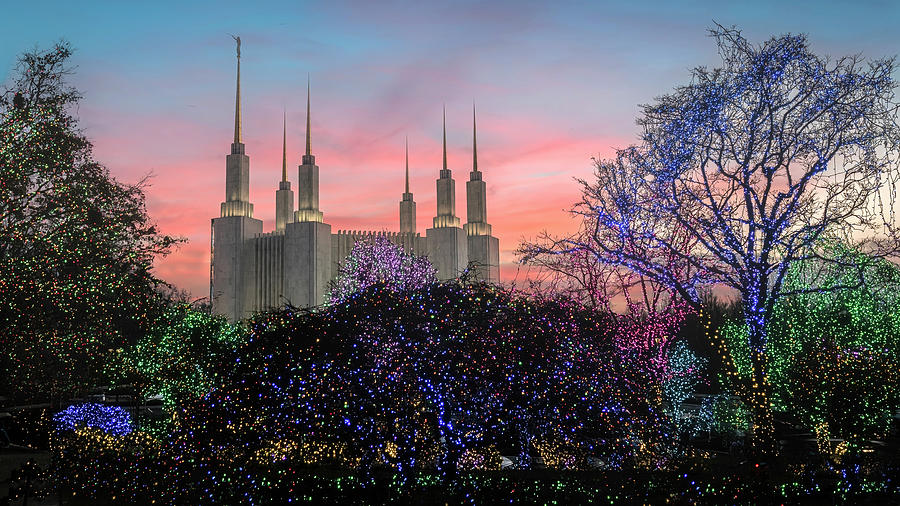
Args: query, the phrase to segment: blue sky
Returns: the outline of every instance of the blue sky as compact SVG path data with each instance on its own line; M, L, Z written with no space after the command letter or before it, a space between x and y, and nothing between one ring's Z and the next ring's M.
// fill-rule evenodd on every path
M706 32L715 22L740 28L752 42L788 32L806 33L815 52L837 56L859 53L871 58L900 54L900 2L721 2L375 2L46 2L4 4L0 21L0 76L9 77L19 53L66 39L75 47L73 84L85 95L78 111L86 134L95 142L95 156L122 180L133 182L152 171L154 184L148 191L148 208L163 230L191 241L156 267L162 277L202 297L208 287L209 223L224 196L224 164L233 126L234 44L228 33L242 36L242 78L245 141L251 158L251 198L268 231L273 225L274 191L280 174L282 109L288 111L289 161L297 164L305 128L305 84L308 73L312 81L313 149L321 169L321 207L334 229L397 229L397 206L402 190L403 138L409 135L412 190L418 203L419 230L423 232L434 213L434 182L440 162L440 107L447 105L450 166L457 181L457 211L464 220L464 185L471 162L471 107L474 99L479 111L479 164L489 188L488 217L501 241L504 280L517 275L512 252L521 240L545 229L563 233L574 225L563 211L579 198L573 178L590 176L592 156L606 156L634 141L639 106L689 80L691 67L717 65L716 47Z

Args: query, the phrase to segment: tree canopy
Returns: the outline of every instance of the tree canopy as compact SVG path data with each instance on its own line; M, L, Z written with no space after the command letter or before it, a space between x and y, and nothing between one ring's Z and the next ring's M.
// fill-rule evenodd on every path
M160 233L147 215L144 192L146 180L129 185L114 179L106 168L93 159L91 143L79 129L73 111L81 96L66 83L71 48L62 42L49 51L23 54L18 63L17 74L0 96L0 292L4 293L0 303L0 341L7 352L0 361L2 389L19 397L58 396L89 385L102 370L103 356L127 343L164 301L156 295L167 286L150 272L154 258L168 253L179 240Z
M814 55L804 35L783 35L754 46L736 30L719 26L711 31L723 63L720 68L694 68L692 82L642 107L640 143L619 151L614 159L596 161L595 178L581 182L583 198L572 211L583 219L587 233L530 248L525 254L588 252L598 263L621 266L656 282L699 308L702 287L725 284L741 294L753 372L752 406L756 415L755 434L762 446L773 446L768 391L766 322L779 298L802 291L838 290L862 285L866 267L873 261L900 253L900 238L894 208L900 165L900 131L893 58L868 61L857 55L833 59ZM801 288L784 285L791 265L803 261L837 265L852 275L842 284L811 283ZM825 251L835 241L861 245L867 256L834 256Z
M409 253L383 236L376 236L372 239L357 241L339 269L335 278L330 284L326 300L331 304L338 303L344 299L375 284L383 284L395 290L412 290L424 287L436 281L436 271L428 259Z

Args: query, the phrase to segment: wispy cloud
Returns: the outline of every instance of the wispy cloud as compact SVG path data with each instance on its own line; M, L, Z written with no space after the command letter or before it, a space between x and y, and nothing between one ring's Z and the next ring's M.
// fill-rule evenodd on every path
M147 193L149 211L165 233L187 237L190 242L156 264L157 274L200 297L208 293L209 227L224 195L224 160L232 136L234 90L234 46L227 33L239 33L243 39L242 80L245 143L251 159L251 197L257 215L272 229L275 191L281 168L281 114L287 110L289 162L296 167L305 134L306 78L312 81L313 150L321 168L321 207L334 229L396 229L403 172L403 138L409 136L412 191L418 204L418 231L425 232L435 211L435 181L440 163L441 106L447 105L448 156L457 184L457 213L465 221L465 185L471 165L471 106L476 100L479 112L479 164L488 187L488 217L500 239L503 279L516 277L513 251L520 240L546 230L562 234L574 229L575 223L565 212L580 196L575 177L591 177L591 156L606 157L635 140L638 106L688 80L691 67L716 64L717 54L705 31L714 21L739 25L755 41L786 31L808 33L816 50L835 55L862 52L874 58L898 53L895 34L900 7L895 3L793 2L762 1L749 4L707 1L618 3L507 1L481 2L330 2L326 4L275 2L262 6L248 2L75 4L68 2L19 3L3 11L10 22L0 34L0 73L10 71L17 53L67 37L76 48L74 83L86 96L78 111L85 133L95 142L95 156L123 181L136 182L150 172L154 175Z

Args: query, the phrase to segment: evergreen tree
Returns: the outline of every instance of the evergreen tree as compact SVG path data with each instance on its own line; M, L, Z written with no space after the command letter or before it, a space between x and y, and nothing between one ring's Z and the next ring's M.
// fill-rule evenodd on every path
M70 72L66 63L72 52L68 44L62 42L49 51L24 54L19 61L17 75L0 96L0 294L0 345L6 351L0 358L0 390L21 399L66 396L96 382L107 356L134 339L142 326L165 302L159 291L167 286L150 272L153 258L168 253L179 240L159 233L146 212L144 191L146 180L133 185L118 182L107 169L93 159L91 143L79 129L72 111L81 96L64 81Z

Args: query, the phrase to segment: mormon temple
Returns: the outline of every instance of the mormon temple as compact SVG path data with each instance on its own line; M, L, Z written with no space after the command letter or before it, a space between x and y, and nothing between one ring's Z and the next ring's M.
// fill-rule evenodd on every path
M253 218L253 205L249 200L249 159L242 141L240 78L240 50L238 45L234 136L230 154L226 155L225 201L221 203L220 216L211 220L211 242L210 298L213 313L226 316L230 321L237 321L257 312L289 304L300 307L310 307L322 304L327 287L357 240L368 240L381 236L417 255L427 256L436 269L438 279L454 279L468 267L475 279L499 282L499 240L494 237L486 215L486 186L478 169L474 111L473 116L473 167L466 185L467 221L462 227L455 211L455 183L447 164L445 116L443 130L443 165L436 182L437 206L432 228L427 229L423 238L416 230L416 205L409 187L408 147L406 159L406 184L399 206L399 232L369 231L333 231L319 207L319 167L311 150L309 84L307 91L306 148L298 169L298 201L296 206L287 171L286 128L283 134L283 158L281 180L275 193L275 231L263 232L263 221Z

